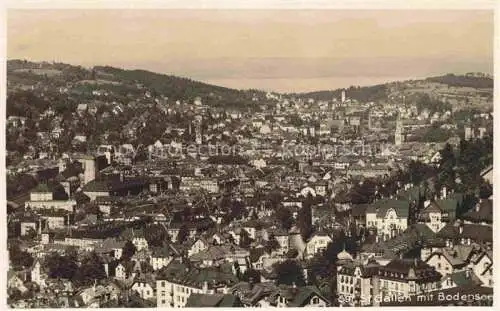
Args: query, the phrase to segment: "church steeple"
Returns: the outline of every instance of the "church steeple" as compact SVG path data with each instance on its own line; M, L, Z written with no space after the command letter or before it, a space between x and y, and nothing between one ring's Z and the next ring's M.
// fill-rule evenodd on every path
M398 110L398 114L396 123L395 138L395 145L399 146L400 145L403 143L403 136L402 132L403 130L403 126L400 113Z

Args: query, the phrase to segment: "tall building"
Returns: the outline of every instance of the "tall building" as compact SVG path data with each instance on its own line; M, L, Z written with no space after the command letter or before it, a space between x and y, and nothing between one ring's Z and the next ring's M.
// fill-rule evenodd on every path
M470 125L466 125L465 128L465 140L470 140L474 138L474 134L473 129Z
M341 101L343 104L346 100L346 93L345 89L343 89L341 95Z
M203 141L202 136L202 116L197 116L195 120L195 129L196 139L195 137L196 144L201 145Z
M403 126L401 118L399 112L396 124L395 137L395 145L397 145L398 146L402 144L404 140L402 130L403 132Z
M85 155L77 158L76 159L77 161L81 163L84 172L83 175L83 183L86 184L96 178L96 162L94 157Z

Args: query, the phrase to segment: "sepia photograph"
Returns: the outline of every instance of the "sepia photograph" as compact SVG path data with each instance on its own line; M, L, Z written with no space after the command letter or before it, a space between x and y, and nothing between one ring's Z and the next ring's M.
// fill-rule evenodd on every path
M5 163L6 185L6 297L8 308L228 308L493 306L493 174L494 10L408 9L89 9L9 8L6 13Z

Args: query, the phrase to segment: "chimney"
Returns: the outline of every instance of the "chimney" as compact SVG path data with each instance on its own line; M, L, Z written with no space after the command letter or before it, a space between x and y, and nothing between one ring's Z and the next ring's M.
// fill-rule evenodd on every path
M399 258L402 259L403 259L403 252L400 252L399 254Z
M208 282L206 281L204 281L203 286L203 292L204 294L208 293Z
M375 241L378 245L379 241L379 236L377 233L376 235Z
M481 198L477 204L476 202L475 211L478 212L479 212L481 207L480 204L481 206L482 200Z
M459 227L459 234L462 234L463 232L463 224L460 224Z
M468 280L471 276L470 271L470 268L467 268L465 271L466 277Z
M123 182L124 181L124 177L123 172L120 172L120 182Z

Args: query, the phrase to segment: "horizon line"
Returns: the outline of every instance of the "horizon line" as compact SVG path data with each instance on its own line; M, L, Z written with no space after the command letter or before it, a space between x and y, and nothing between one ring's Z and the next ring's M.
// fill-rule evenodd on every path
M493 78L493 74L482 71L452 72L448 72L437 75L432 75L424 77L397 77L393 80L387 78L386 82L376 83L370 83L352 84L348 86L334 88L330 89L320 88L314 90L302 91L283 91L267 90L259 88L250 87L246 88L239 88L221 85L212 82L209 80L236 80L236 77L228 78L217 78L219 77L200 79L191 77L180 74L149 70L151 69L136 68L132 68L128 66L123 66L104 64L95 64L91 66L80 64L75 65L69 62L59 61L53 60L49 61L45 60L35 60L27 58L7 58L6 63L10 61L25 61L35 63L62 64L77 67L81 67L87 69L92 69L96 67L108 67L128 71L143 71L166 76L190 80L194 82L202 83L207 85L239 91L252 91L252 90L269 93L274 93L284 95L297 95L321 92L334 92L340 90L348 89L352 87L371 87L393 83L420 80L424 80L430 78L444 76L452 74L453 75L463 76L469 73L475 73L482 74L489 78ZM283 78L271 77L267 78L257 77L242 77L241 80L307 80L333 78L340 78L343 76L320 76L316 77L292 78Z

